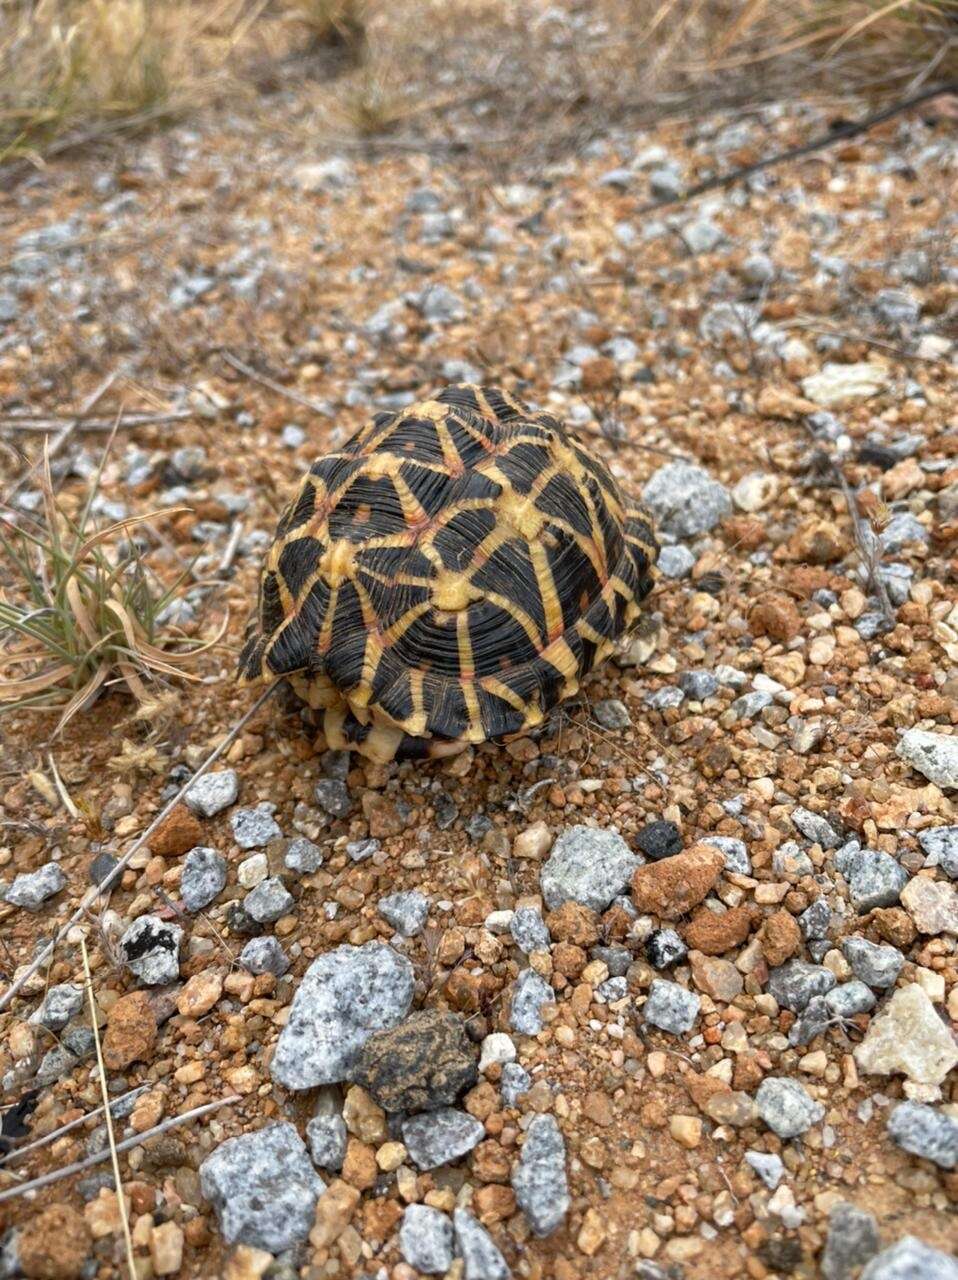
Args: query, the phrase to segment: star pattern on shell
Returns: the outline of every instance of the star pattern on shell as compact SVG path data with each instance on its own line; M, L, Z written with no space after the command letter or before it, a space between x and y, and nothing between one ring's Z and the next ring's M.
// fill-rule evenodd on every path
M262 569L259 596L238 666L242 682L287 675L296 694L321 714L328 744L384 761L398 755L447 755L469 744L521 735L541 722L555 705L576 692L584 676L605 659L638 618L640 600L651 590L658 548L649 516L620 490L607 468L550 414L529 409L502 389L459 384L397 413L379 413L343 447L313 463L283 515Z

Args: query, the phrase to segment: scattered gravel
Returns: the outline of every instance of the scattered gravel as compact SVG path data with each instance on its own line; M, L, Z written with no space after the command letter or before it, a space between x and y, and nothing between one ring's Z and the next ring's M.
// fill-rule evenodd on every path
M766 1077L759 1086L755 1099L762 1120L783 1140L801 1135L822 1119L825 1113L824 1107L811 1098L804 1086L792 1079L777 1077Z
M656 519L659 531L678 539L689 538L708 531L731 512L731 500L726 489L701 467L681 462L674 462L658 468L642 491L642 500Z

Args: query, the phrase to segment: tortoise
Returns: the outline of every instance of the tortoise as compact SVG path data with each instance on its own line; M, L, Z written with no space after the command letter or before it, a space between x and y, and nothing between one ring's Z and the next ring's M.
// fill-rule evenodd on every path
M605 465L548 413L532 410L499 388L461 384L397 412L379 413L341 448L313 463L283 515L262 569L258 598L238 665L242 684L285 675L303 702L322 713L322 728L330 748L355 750L374 761L453 754L474 743L508 740L532 730L606 657L637 620L640 600L651 590L658 550L649 515L621 491Z

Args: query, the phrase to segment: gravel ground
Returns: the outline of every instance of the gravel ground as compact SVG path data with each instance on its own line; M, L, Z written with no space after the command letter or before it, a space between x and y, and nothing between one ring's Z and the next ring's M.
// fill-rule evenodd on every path
M98 503L103 520L179 503L192 510L163 520L154 562L166 573L199 555L178 621L199 632L228 615L234 652L279 505L307 463L379 409L403 406L445 381L496 381L575 423L658 519L662 576L637 633L576 702L532 737L432 765L376 766L323 750L291 704L269 703L134 859L87 929L111 1089L119 1138L230 1094L240 1098L198 1124L149 1139L121 1159L140 1276L603 1279L810 1276L954 1280L958 1189L958 607L955 584L958 483L956 138L953 121L915 116L696 204L639 214L648 199L822 129L830 113L794 105L598 138L581 154L497 186L454 159L417 154L322 154L304 133L255 134L242 118L153 137L115 155L55 164L0 197L0 438L9 475L39 438L12 414L68 411L115 371L106 419L125 406ZM30 772L46 769L46 719L11 716L5 727L0 961L7 981L68 916L106 855L120 855L250 702L231 684L232 653L218 651L149 739L118 695L107 696L51 746L77 819ZM75 937L0 1016L0 1078L7 1104L40 1092L4 1119L4 1146L40 1137L96 1108L100 1098ZM0 1207L0 1277L125 1275L120 1217L107 1163ZM103 1149L100 1116L0 1171L0 1190ZM106 434L93 423L75 429L53 465L66 502L77 502ZM14 502L32 511L38 498L28 478ZM273 389L239 371L227 354L280 385Z

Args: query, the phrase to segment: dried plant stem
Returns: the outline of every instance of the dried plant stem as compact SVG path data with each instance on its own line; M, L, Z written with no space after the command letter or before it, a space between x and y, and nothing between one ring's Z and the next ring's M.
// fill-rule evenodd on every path
M24 1146L12 1149L2 1162L4 1167L34 1151L48 1145L73 1130L96 1118L105 1108L101 1105ZM110 1105L113 1109L120 1103L147 1090L149 1085L139 1085L111 1101Z
M118 371L112 371L82 403L75 416L62 425L55 436L48 444L44 455L34 461L14 484L3 498L8 504L44 462L44 456L48 461L56 455L83 420L89 415L113 384L118 376Z
M225 1098L206 1104L164 1121L154 1127L120 1142L116 1147L117 1154L122 1154L167 1131L188 1121L196 1119L221 1107L242 1101L238 1095L231 1095ZM110 1158L110 1151L102 1150L84 1159L12 1188L0 1192L0 1204L57 1182L92 1167Z
M110 1106L105 1067L102 1053L96 1005L85 937L81 937L80 943L86 989L90 1010L91 1026L93 1034L110 1153L113 1170L115 1189L122 1226L130 1280L136 1280L136 1267L126 1202L124 1194Z
M228 351L224 350L219 353L229 365L244 376L263 385L277 394L324 417L330 417L329 410L318 402L291 389L260 373Z
M0 997L0 1013L4 1010L27 982L49 959L56 947L99 897L127 867L134 854L140 849L178 803L193 782L205 773L226 750L253 716L272 695L281 682L277 681L266 689L255 702L231 728L219 746L203 761L190 778L168 802L99 884L91 886L73 914L20 977L15 980Z
M828 133L803 144L706 180L690 188L678 198L650 202L640 207L638 213L645 213L664 207L685 203L705 193L733 185L740 180L777 165L824 149L836 143L860 135L876 125L939 96L958 93L958 81L949 81L914 94L860 120L843 124Z

